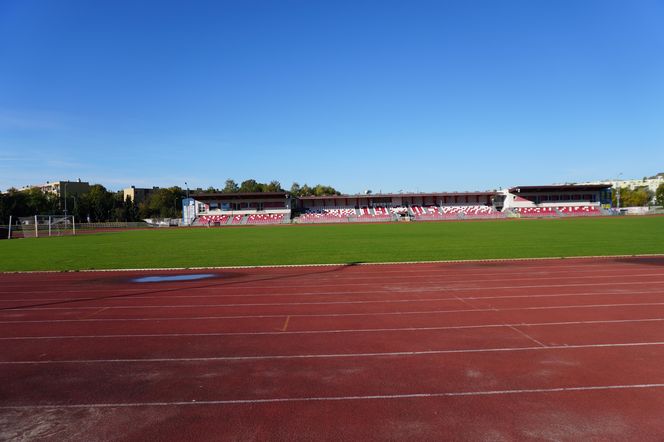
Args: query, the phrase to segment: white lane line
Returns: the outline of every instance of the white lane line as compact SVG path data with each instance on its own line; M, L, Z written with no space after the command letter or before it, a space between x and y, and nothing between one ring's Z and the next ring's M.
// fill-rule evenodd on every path
M359 292L332 292L326 293L314 292L308 293L305 295L336 294L353 295L359 293L384 293L388 292L409 293L414 294L428 291L445 292L493 290L512 289L547 289L555 287L581 287L586 286L597 287L607 285L613 286L618 285L629 285L631 286L645 284L651 285L656 284L664 284L664 281L650 281L646 282L614 282L582 284L568 284L517 286L485 287L445 287L432 290L395 290L388 287L382 290ZM296 305L300 303L269 303L267 304L206 304L170 305L161 306L157 305L141 306L115 306L110 308L151 308L164 307L168 308L187 307L203 307L240 306L244 305L248 306L265 305ZM15 308L7 308L0 312L0 314L21 310L65 310L99 308L94 306L90 307L56 307L28 308L24 306L19 306ZM466 297L463 299L498 299L494 297ZM386 301L342 301L346 303L373 302L388 302ZM266 296L291 296L288 294L270 294ZM636 291L631 293L660 293L649 291ZM64 299L60 299L61 302L71 302L71 300ZM530 297L530 295L520 295L516 297ZM534 295L544 297L557 295L548 295ZM245 295L248 296L264 296L266 295ZM306 294L301 293L296 295L301 296ZM431 300L445 300L435 298ZM342 303L337 301L328 303ZM601 292L594 295L603 295ZM20 302L28 302L25 299ZM400 302L406 302L410 300L404 300ZM319 304L326 304L326 302L322 302ZM456 296L450 299L457 299ZM588 293L589 296L594 293Z
M364 353L309 354L281 355L218 356L214 357L166 358L144 358L100 359L62 360L35 360L13 361L0 361L0 365L38 365L61 364L89 364L112 363L156 363L171 362L176 363L199 362L236 361L280 360L315 359L356 358L387 357L401 357L452 354L485 353L500 353L513 352L563 350L576 349L660 346L664 345L664 341L657 341L653 342L620 343L600 344L588 344L524 347L509 347L489 348L410 351Z
M519 278L514 278L509 275L518 275L523 276L524 270L518 272L502 273L482 273L466 275L462 278L446 279L447 274L430 274L419 276L400 276L399 280L410 278L424 278L430 280L422 282L423 284L444 283L461 283L477 277L485 278L487 276L504 276L508 278L490 279L484 279L485 282L516 281L525 281L545 279L577 279L600 278L610 278L650 276L664 276L662 273L642 275L616 275L615 271L607 270L601 274L597 274L582 276L551 274L554 272L547 272L547 276L537 275ZM263 289L267 288L274 289L275 285L265 286L242 286L241 284L270 280L270 278L261 278L245 281L232 280L232 285L220 284L214 287L189 287L200 290L205 290L232 287L247 289L254 288ZM351 283L355 280L377 279L381 281L385 281L385 273L395 273L393 272L381 272L380 275L367 277L361 276L354 278L347 275L333 278L324 278L324 280L333 282L341 280L349 285L375 285L375 282L359 283ZM22 293L42 293L46 291L52 291L58 293L86 293L90 290L60 290L50 286L41 290L17 291L12 287L11 294ZM320 283L321 278L313 277L306 275L291 275L303 283L310 279L318 286L323 287L327 286ZM137 288L109 288L108 291L123 292L143 292L145 288L141 290ZM289 284L277 287L288 289L293 286ZM335 287L340 283L336 282L328 286ZM589 272L573 272L574 274L581 273L591 273ZM173 291L175 288L165 288ZM311 284L302 286L307 288ZM21 282L20 287L25 285ZM149 288L158 288L153 286Z
M295 297L304 296L308 297L323 296L353 296L367 294L385 294L386 290L372 290L374 291L351 292L319 292L252 294L223 294L189 295L147 296L115 295L100 295L99 297L71 298L9 299L0 301L1 302L22 302L26 303L43 302L70 302L138 300L157 299L161 300L180 299L215 298L244 298ZM617 289L618 291L586 292L542 294L506 295L488 296L469 296L446 298L438 298L442 300L453 299L465 300L539 298L577 296L627 295L638 294L664 294L662 290L641 290L637 291L625 289ZM434 289L425 291L420 290L408 291L403 290L397 291L388 291L392 293L420 295L421 293L436 292L446 292L448 289Z
M517 327L538 327L576 325L590 325L636 323L664 322L664 318L646 318L644 319L609 320L568 321L537 323L527 323L468 325L432 327L373 328L361 329L339 329L317 330L287 331L241 332L182 333L127 334L85 335L32 336L0 337L0 340L8 341L15 340L41 340L74 339L137 338L182 337L209 337L232 336L267 336L321 334L368 333L434 331L494 328Z
M107 318L73 319L35 320L12 320L0 321L0 324L35 323L91 322L112 321L141 321L206 320L231 319L280 318L285 318L286 316L307 318L312 317L360 317L422 315L455 314L461 313L531 311L589 308L637 307L662 306L664 302L657 303L638 303L604 304L550 306L507 308L466 309L446 310L412 311L362 313L336 313L302 314L285 313L281 314L253 315L235 315L191 317L165 317L143 318Z
M101 298L79 298L65 299L61 298L45 299L7 299L0 302L45 302L49 301L60 302L115 301L146 299L158 299L163 300L167 299L208 298L224 298L243 297L252 298L305 296L312 297L316 295L322 295L353 296L361 294L385 294L385 290L377 290L362 292L325 292L319 293L315 292L307 293L274 293L259 295L185 295L181 296L177 295L165 297L161 296L129 296ZM664 291L658 290L621 290L612 292L592 292L558 293L513 295L483 296L456 296L445 298L430 298L430 300L445 301L455 299L461 301L480 301L484 299L506 299L537 298L556 298L580 296L619 296L642 295L664 295ZM389 299L381 300L364 299L360 301L370 301L374 302L383 301L387 302L394 301ZM273 303L267 304L232 304L235 305L280 305ZM419 295L426 292L417 290L409 293ZM447 292L445 288L430 291L441 292ZM399 293L404 294L409 292L403 291L389 293ZM16 306L17 309L26 306ZM416 298L415 301L423 298ZM158 304L152 307L159 307Z
M200 290L222 290L228 288L243 290L262 289L274 290L275 288L279 288L289 290L295 288L309 288L313 285L324 288L329 287L335 288L342 286L349 286L353 287L362 286L376 286L377 282L339 282L334 284L326 285L319 284L315 279L310 284L277 286L273 285L265 286L243 286L238 284L228 285L221 284L214 287L194 287L182 288L182 290L189 290L193 289ZM664 276L662 273L635 274L625 275L616 275L614 271L612 275L594 275L562 278L561 276L522 278L481 279L482 283L510 281L535 281L553 279L553 280L568 279L598 279L617 278L624 279L628 277L640 278L658 276ZM579 286L596 285L600 286L618 284L629 284L636 285L664 283L664 281L640 281L601 282L592 284L542 285L523 285L496 287L452 287L445 290L479 290L488 289L550 287ZM454 284L467 282L473 277L471 276L452 281L444 280L434 280L417 283L417 289L425 289L430 287L440 289L440 284ZM163 290L172 291L178 291L178 288L168 287L163 287ZM127 291L126 289L114 289L115 292L122 292ZM388 284L385 286L393 285L398 287L401 284ZM158 288L151 286L149 288L153 290ZM131 289L130 292L134 292L138 289ZM89 293L89 290L84 290L83 293ZM323 292L310 292L314 294ZM149 291L147 286L144 291ZM49 289L43 289L40 293ZM361 293L365 291L358 291Z
M663 383L653 383L651 384L635 384L567 387L499 390L477 391L438 392L428 393L388 394L347 396L271 398L252 399L206 400L200 401L196 400L186 401L155 402L119 403L56 404L44 405L1 405L0 409L7 410L63 409L96 408L158 407L189 406L258 404L271 403L300 402L352 401L365 400L384 400L455 397L492 396L546 393L556 393L590 391L628 390L633 389L656 389L664 387Z
M239 336L265 336L321 334L368 333L395 332L430 331L495 328L516 327L563 326L570 325L589 325L635 323L663 322L664 318L647 318L643 319L613 320L565 321L558 322L498 324L468 325L431 327L374 328L362 329L341 329L319 330L285 331L247 332L222 332L200 333L123 334L89 335L30 336L0 337L0 340L8 341L13 340L83 339L122 338L177 337L200 337Z
M451 301L455 300L459 301L491 299L528 298L574 296L588 296L621 295L628 296L632 294L663 294L659 291L631 291L622 293L595 293L589 292L574 294L517 295L484 297L464 297L426 298L386 300L329 301L311 302L253 303L207 304L156 305L114 306L79 306L57 307L39 307L21 306L5 308L0 314L18 311L81 310L99 309L103 307L107 309L150 309L167 308L171 309L186 308L256 307L263 306L286 306L319 305L366 304L395 303L426 302ZM63 303L93 301L97 299L78 300L59 300ZM458 291L453 287L452 289L440 289L439 292ZM338 292L335 294L350 295L343 292ZM417 290L409 293L417 294ZM385 293L385 291L379 291L376 293ZM541 286L545 288L554 286ZM24 300L20 302L29 302Z

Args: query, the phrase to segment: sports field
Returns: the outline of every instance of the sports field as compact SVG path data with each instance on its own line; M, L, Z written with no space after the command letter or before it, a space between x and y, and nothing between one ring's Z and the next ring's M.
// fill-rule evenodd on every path
M252 226L228 228L209 228L136 230L52 238L0 241L0 271L111 269L262 265L423 261L504 258L560 257L651 254L664 253L664 217L616 217L607 218L542 219L485 221L376 224Z

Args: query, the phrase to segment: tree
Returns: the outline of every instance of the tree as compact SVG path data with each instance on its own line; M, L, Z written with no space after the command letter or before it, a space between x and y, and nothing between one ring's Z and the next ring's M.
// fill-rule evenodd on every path
M177 218L181 216L181 200L184 196L183 190L176 186L169 188L162 188L155 191L150 197L146 206L139 206L139 211L141 218Z
M657 187L655 194L655 204L659 206L664 206L664 182Z
M236 182L232 179L227 179L225 183L225 187L222 189L222 193L235 193L239 192L239 187Z
M265 187L265 191L268 192L279 192L283 191L283 190L279 181L275 180L273 180Z
M338 191L332 187L318 184L312 188L305 184L301 187L298 183L294 183L291 187L290 191L293 196L328 196L341 195Z
M634 207L647 206L650 202L652 200L653 194L647 187L637 187L633 189L625 187L619 189L620 195L620 207ZM613 196L613 205L617 206L617 190Z
M242 182L239 189L240 192L262 192L262 189L263 190L261 186L257 181L253 179L249 179Z
M113 194L107 191L105 187L99 184L91 185L88 193L81 196L81 200L86 201L88 205L89 215L92 222L100 222L110 220L113 214L114 202Z

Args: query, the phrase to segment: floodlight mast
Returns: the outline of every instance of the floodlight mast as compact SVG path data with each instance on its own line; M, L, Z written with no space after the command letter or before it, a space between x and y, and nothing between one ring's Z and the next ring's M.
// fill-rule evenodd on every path
M67 181L65 181L64 184L64 215L67 216Z
M620 210L621 201L620 200L620 189L621 191L620 183L620 179L622 175L622 173L621 171L618 175L617 186L617 192L616 196L617 202L617 209Z

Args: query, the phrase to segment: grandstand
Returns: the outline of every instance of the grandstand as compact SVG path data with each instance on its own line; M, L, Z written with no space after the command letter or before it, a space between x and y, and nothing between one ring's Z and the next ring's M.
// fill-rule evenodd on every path
M534 218L576 216L596 216L610 213L611 185L558 185L554 186L521 186L494 192L477 192L382 194L317 196L292 197L288 192L243 193L198 193L183 201L183 224L195 226L261 225L290 223L294 214L293 222L307 223L389 222L394 221L431 221L504 218L511 217Z
M197 193L188 198L183 200L183 224L191 226L209 226L279 224L290 222L291 210L291 199L288 192L256 192L254 193Z
M503 192L498 198L502 207L503 213L512 214L521 217L550 217L573 216L596 216L610 213L612 192L610 184L596 184L594 185L560 185L538 186L520 186L511 188Z

